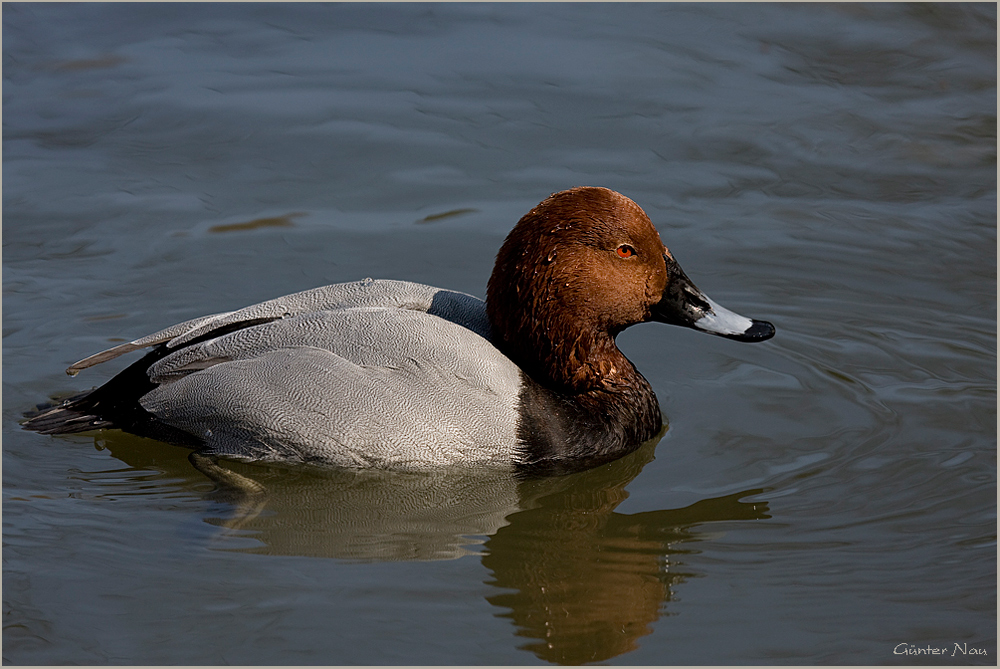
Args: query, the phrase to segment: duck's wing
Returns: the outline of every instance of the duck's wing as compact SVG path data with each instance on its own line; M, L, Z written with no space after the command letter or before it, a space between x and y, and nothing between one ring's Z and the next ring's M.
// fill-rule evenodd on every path
M432 313L488 337L489 327L481 301L470 295L410 282L366 279L358 282L335 284L309 290L266 301L235 311L209 315L183 322L93 355L73 364L66 370L68 375L75 375L82 370L136 350L165 343L168 348L176 348L214 333L229 332L302 314L359 307L378 307L402 309Z
M434 304L425 309L356 307L310 312L239 330L185 346L151 365L146 373L155 387L139 400L143 408L165 424L200 438L209 453L256 460L311 461L344 466L416 467L453 462L512 463L516 441L516 405L521 381L519 369L487 340L459 323L432 314ZM478 317L466 308L465 316Z

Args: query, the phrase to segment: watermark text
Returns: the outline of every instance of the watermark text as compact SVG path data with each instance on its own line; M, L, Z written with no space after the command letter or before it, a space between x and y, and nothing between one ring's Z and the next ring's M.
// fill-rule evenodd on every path
M968 655L979 655L984 656L988 655L986 649L970 646L966 643L955 643L951 646L918 646L904 642L896 645L893 650L893 654L898 655L937 655L953 657Z

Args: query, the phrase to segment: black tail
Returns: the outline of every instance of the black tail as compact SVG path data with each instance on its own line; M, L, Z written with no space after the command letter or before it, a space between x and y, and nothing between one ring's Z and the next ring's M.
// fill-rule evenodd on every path
M29 420L21 426L25 429L47 434L68 434L102 429L117 428L129 431L137 423L152 417L139 405L139 398L155 386L149 379L146 371L148 367L166 354L166 347L161 345L146 354L103 385L90 391L69 398L59 403L28 414Z
M55 405L40 405L37 410L24 414L30 419L21 425L25 429L38 432L42 434L69 434L116 427L112 421L102 418L93 411L93 401L88 401L97 390L93 390L66 399Z
M85 393L71 397L57 404L39 407L37 411L25 413L27 419L22 428L45 434L67 434L106 429L118 429L138 435L180 445L197 446L202 442L196 437L162 423L144 409L139 402L141 397L157 386L149 379L148 370L151 365L178 349L169 349L166 344L159 344L102 386ZM184 345L193 345L235 331L270 322L281 317L268 317L241 321L207 332Z
M50 435L68 434L107 429L118 429L138 435L181 445L195 446L200 443L197 438L162 423L144 409L139 402L140 398L156 386L148 377L147 371L150 366L170 352L165 345L159 345L100 387L69 398L57 404L41 407L36 411L26 413L28 420L21 425L24 429Z

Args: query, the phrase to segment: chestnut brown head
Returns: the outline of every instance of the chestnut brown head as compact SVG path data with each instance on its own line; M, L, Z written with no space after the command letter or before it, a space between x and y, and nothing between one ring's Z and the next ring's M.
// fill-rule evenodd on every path
M499 251L487 291L487 307L496 345L531 375L570 392L580 392L600 387L637 373L616 347L613 338L627 326L650 320L674 323L745 341L757 341L769 338L775 330L769 324L741 317L716 305L693 285L673 259L645 212L629 198L603 187L579 187L551 195L525 215L512 230Z

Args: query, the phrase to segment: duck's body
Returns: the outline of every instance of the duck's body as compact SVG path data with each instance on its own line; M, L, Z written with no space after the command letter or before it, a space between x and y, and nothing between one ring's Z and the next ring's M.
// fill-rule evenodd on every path
M630 324L653 319L695 327L748 342L770 338L774 327L726 312L696 291L666 251L644 213L627 198L606 189L586 188L555 194L523 218L502 247L488 291L488 305L474 296L407 282L366 280L317 288L227 313L192 320L88 358L66 370L70 373L150 345L154 350L100 388L35 415L25 427L47 434L116 428L194 447L210 455L244 459L354 467L423 468L468 464L562 470L592 465L622 456L659 432L662 417L651 387L614 345L614 336Z

